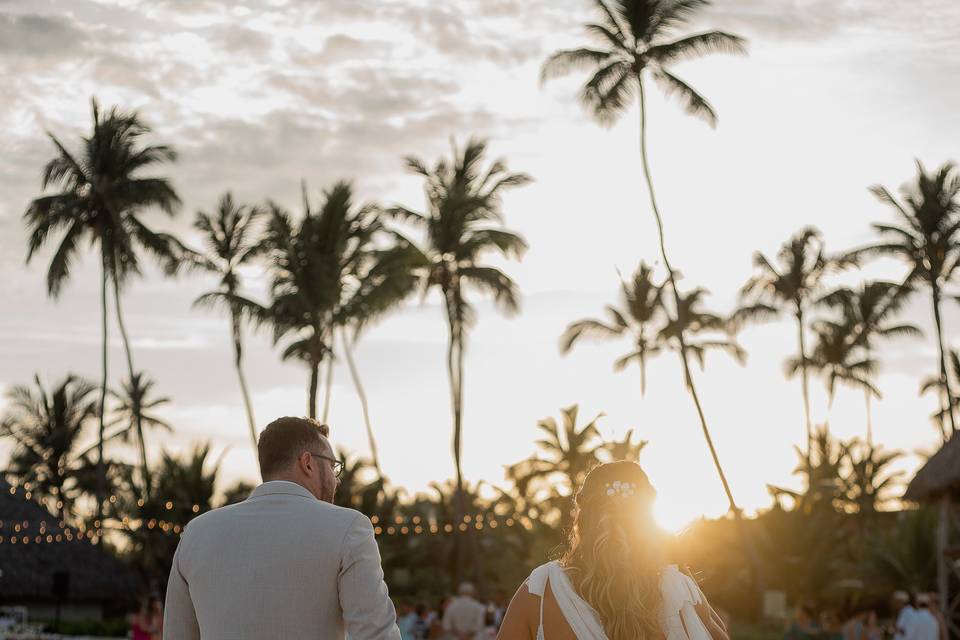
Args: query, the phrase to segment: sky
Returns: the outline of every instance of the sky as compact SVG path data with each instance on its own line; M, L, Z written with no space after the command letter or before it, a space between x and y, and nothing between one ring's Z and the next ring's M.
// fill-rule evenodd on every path
M553 50L584 45L583 23L592 16L588 0L458 0L442 3L413 0L0 0L0 240L0 389L30 381L35 373L50 384L70 372L99 379L99 307L96 262L88 253L58 301L47 298L44 281L48 250L27 265L22 212L41 191L41 169L54 153L47 131L74 148L90 126L90 98L136 112L154 129L149 141L174 145L180 160L164 169L185 204L175 219L145 211L146 223L194 241L190 225L197 210L211 210L225 190L244 202L276 201L297 212L301 179L314 197L338 179L352 179L361 199L422 208L422 184L402 167L406 154L434 160L471 136L488 138L492 154L535 180L503 198L506 220L531 246L521 263L501 263L523 292L521 314L505 318L484 301L469 339L465 376L464 469L468 480L504 484L503 467L535 453L536 422L576 403L585 419L603 412L598 424L604 437L622 437L628 429L649 442L641 460L658 490L660 521L673 528L701 515L722 516L727 506L672 353L651 363L647 396L640 398L637 368L614 374L611 363L628 349L624 343L586 343L562 358L557 339L570 321L596 315L617 296L618 272L630 273L641 259L658 265L655 229L642 180L635 108L609 129L596 125L575 100L581 74L540 86L539 66ZM954 55L960 8L953 0L717 0L690 28L734 31L750 40L746 57L716 56L678 64L674 70L710 99L720 117L715 131L654 90L649 101L651 161L671 257L687 285L707 287L712 309L731 312L757 249L771 255L794 231L811 224L821 229L832 252L871 242L870 223L893 217L867 190L873 183L895 188L914 176L916 158L932 168L957 157L960 58ZM173 402L159 412L177 431L147 435L153 458L209 440L222 463L222 484L258 478L238 391L226 318L191 308L191 301L215 283L201 276L171 281L151 269L121 296L136 363ZM453 474L443 312L435 299L414 300L370 330L356 349L386 476L412 493ZM795 326L786 318L741 332L747 367L714 353L696 376L715 441L736 500L750 512L770 505L768 485L797 487L795 450L804 434L799 381L785 378L782 362L795 352ZM906 453L898 464L909 473L939 441L929 419L936 401L918 395L919 382L936 368L929 301L916 296L904 317L927 330L928 339L885 344L874 414L876 440ZM249 336L246 364L258 422L305 411L306 370L280 361L266 334ZM334 443L363 456L367 451L360 408L345 368L335 367L331 421ZM813 418L844 438L864 435L863 393L842 388L830 409L820 380L812 381ZM113 325L109 361L112 385L118 385L125 360ZM883 263L846 279L901 276L899 265ZM256 268L244 273L251 296L263 295L265 274ZM956 344L959 309L946 303L947 341Z

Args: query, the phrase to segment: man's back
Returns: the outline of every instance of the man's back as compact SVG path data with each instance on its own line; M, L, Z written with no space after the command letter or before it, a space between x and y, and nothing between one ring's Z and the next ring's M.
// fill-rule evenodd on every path
M395 625L395 614L384 584L380 561L369 520L361 514L316 500L306 489L290 482L267 482L256 489L246 501L205 514L191 522L184 533L174 559L168 591L164 636L181 640L200 638L211 640L277 638L299 639L342 638L346 628L354 640L400 638Z
M939 640L939 626L935 616L926 608L920 607L913 613L911 621L911 631L910 640Z
M476 634L483 630L486 610L483 605L471 597L461 595L456 597L451 601L443 615L443 626L445 630L463 634L463 633Z

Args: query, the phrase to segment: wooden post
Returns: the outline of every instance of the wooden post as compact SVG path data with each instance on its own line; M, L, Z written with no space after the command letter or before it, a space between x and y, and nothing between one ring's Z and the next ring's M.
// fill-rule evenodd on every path
M947 619L951 619L951 603L948 592L949 574L947 551L949 544L949 532L951 521L950 497L948 491L940 498L939 505L936 552L937 556L937 579L939 599L941 610Z

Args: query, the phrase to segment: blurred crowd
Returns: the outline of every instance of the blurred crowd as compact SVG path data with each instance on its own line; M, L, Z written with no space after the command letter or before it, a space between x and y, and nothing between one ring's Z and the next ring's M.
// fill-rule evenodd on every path
M911 594L905 591L896 591L887 603L849 607L843 610L827 609L818 611L812 603L806 603L798 607L795 617L789 625L784 636L784 640L948 640L948 628L936 594L928 593Z
M500 594L488 600L482 600L478 598L474 587L469 582L459 586L458 595L445 598L433 607L426 603L414 603L399 600L396 604L398 623L403 640L485 640L495 638L506 611L508 601L505 594Z

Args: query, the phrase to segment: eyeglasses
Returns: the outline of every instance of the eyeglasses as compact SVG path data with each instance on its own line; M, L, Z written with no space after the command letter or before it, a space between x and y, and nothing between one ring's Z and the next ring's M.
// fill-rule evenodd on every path
M336 478L340 478L343 472L344 468L344 462L335 458L319 454L311 453L311 456L326 460L332 463L333 472Z

